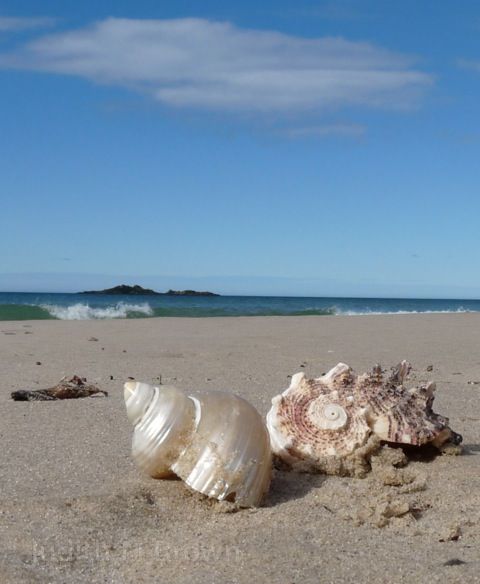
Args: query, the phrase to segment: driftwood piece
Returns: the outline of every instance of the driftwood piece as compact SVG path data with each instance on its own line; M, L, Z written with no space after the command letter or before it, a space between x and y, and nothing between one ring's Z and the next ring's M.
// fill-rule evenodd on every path
M93 384L88 384L86 378L82 378L76 375L71 378L64 377L58 384L51 388L39 390L19 390L11 393L11 398L16 401L48 401L66 399L73 399L89 397L99 397L108 396L108 392L101 390Z

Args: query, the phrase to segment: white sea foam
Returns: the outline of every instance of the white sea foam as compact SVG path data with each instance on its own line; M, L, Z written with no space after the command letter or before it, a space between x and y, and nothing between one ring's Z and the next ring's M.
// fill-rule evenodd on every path
M392 310L378 311L355 311L349 310L336 312L337 315L346 316L356 316L379 315L398 315L421 314L450 314L467 313L476 312L476 311L464 309L465 308L461 307L457 309L445 310L400 310L396 311Z
M80 320L103 319L126 318L129 314L134 313L142 314L146 316L153 316L153 311L148 303L138 304L129 304L120 302L115 305L101 308L93 308L87 304L79 303L70 306L48 305L41 306L56 318L63 320Z

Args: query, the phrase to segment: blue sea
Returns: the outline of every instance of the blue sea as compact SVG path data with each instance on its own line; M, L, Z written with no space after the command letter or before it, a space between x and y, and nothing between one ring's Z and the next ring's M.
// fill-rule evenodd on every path
M168 317L268 316L343 315L480 312L480 300L438 299L349 298L321 297L226 296L202 297L107 295L95 295L56 293L18 293L2 292L0 296L0 321L50 319L73 320Z

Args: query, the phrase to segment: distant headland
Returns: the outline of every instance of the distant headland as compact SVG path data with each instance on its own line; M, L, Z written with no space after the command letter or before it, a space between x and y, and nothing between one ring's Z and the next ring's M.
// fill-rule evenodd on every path
M184 290L173 290L171 289L167 291L164 295L175 296L220 296L220 294L215 293L208 291L202 291L188 290L190 289Z
M159 292L136 285L131 286L122 284L114 287L102 290L92 290L79 292L79 294L91 294L114 295L149 295L184 296L219 296L219 294L207 291L183 290L173 290L171 289L166 292Z

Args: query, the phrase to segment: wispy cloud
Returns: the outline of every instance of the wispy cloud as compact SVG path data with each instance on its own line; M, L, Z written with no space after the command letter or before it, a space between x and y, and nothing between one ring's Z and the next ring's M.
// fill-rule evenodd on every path
M448 130L444 130L438 134L443 139L454 144L467 146L472 145L477 145L480 141L480 132L455 130L450 129Z
M458 59L457 64L460 68L465 69L476 71L476 72L480 72L480 60L476 60Z
M312 20L347 22L352 21L360 21L371 20L377 18L381 15L382 8L377 1L374 5L370 2L358 2L358 0L322 0L322 2L317 2L311 3L307 6L293 3L290 7L272 8L269 12L278 18L290 19L295 18L295 19L302 18Z
M367 10L366 6L358 3L354 3L348 0L332 0L321 4L308 6L309 7L299 7L294 10L306 17L312 18L318 18L328 20L348 21L369 18L372 14L371 8Z
M286 129L283 134L291 138L313 138L318 137L318 138L334 136L348 138L359 139L365 136L367 129L364 125L352 123L332 123L334 124L315 125L300 127L294 127Z
M55 25L56 19L48 17L25 18L21 17L4 17L0 16L0 32L16 32L25 30L49 27Z
M412 59L366 42L354 42L334 37L307 39L270 31L242 29L229 23L192 18L169 20L139 20L110 18L82 29L47 35L25 45L12 53L0 56L0 66L79 76L95 82L120 86L147 93L160 103L170 106L241 112L297 112L354 106L402 108L412 107L432 80L431 76L414 68Z

